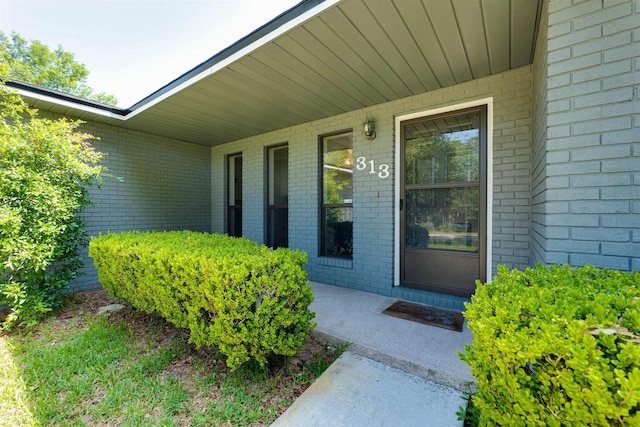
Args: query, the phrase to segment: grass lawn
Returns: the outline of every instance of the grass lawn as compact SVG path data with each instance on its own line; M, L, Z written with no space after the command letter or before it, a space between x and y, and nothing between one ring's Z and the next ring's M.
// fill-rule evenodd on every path
M87 425L158 426L211 426L269 425L321 374L340 352L311 338L296 356L276 367L265 369L246 364L232 373L226 366L222 356L213 348L198 349L187 343L188 334L159 318L128 308L118 312L97 316L96 308L112 303L105 291L75 295L66 308L31 330L16 330L0 336L0 426L83 426Z

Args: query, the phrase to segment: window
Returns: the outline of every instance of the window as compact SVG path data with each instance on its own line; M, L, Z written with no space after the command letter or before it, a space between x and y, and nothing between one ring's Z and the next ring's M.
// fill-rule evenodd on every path
M320 252L321 256L328 256L352 259L353 251L353 136L351 132L321 137L322 174L321 189L321 245Z
M281 146L271 147L267 148L266 183L267 192L266 197L267 202L266 207L266 245L273 248L288 247L288 146L282 144Z
M473 110L440 116L423 118L404 125L405 177L404 187L405 193L405 243L407 247L417 249L433 249L447 251L478 252L480 243L479 238L480 165L481 115L479 110Z
M227 162L227 234L231 236L242 237L242 154L228 155Z

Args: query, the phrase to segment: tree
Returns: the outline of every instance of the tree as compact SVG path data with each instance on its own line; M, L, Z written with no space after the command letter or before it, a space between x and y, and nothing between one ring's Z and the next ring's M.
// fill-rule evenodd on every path
M59 45L55 50L51 50L48 46L37 40L28 41L15 32L9 37L0 31L0 63L8 64L8 73L0 74L0 78L7 80L18 80L109 105L117 105L117 99L112 95L101 93L94 93L92 88L87 85L87 80L89 72L84 65L76 61L73 54L66 51Z
M35 324L43 314L58 306L61 301L61 293L76 275L82 263L78 250L87 242L83 219L77 214L89 204L88 187L99 182L106 169L100 165L102 154L94 150L88 141L94 137L75 131L81 122L64 119L52 120L36 117L36 111L29 108L15 92L0 83L0 303L13 308L5 323L5 327L18 323Z

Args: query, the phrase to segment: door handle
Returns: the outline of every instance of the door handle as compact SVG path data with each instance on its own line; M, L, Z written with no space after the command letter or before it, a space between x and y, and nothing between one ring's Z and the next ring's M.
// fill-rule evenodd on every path
M402 199L400 199L400 211L404 210L403 209L403 204L404 200Z

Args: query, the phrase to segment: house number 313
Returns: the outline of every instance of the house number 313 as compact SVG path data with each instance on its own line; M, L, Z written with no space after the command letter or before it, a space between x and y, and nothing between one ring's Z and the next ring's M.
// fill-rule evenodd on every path
M378 178L384 179L388 178L390 174L388 164L381 164L376 168L375 160L369 160L367 161L366 157L362 156L356 159L356 170L361 171L368 169L370 174L377 174Z

